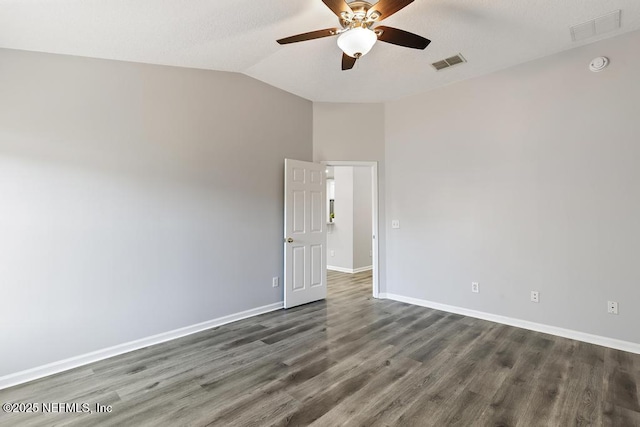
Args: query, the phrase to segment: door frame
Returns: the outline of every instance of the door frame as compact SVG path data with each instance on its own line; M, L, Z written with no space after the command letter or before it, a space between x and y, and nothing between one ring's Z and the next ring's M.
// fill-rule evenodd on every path
M371 169L372 185L372 261L373 275L372 293L374 298L379 298L380 289L379 282L379 214L378 191L379 184L378 179L378 161L321 161L320 163L326 167L342 166L363 167L368 167Z

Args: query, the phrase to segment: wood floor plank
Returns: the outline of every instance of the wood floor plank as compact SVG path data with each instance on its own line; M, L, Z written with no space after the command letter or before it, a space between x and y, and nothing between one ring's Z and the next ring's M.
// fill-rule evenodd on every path
M312 394L302 394L298 391L294 395L302 404L299 411L276 425L285 426L291 426L308 425L317 420L347 398L355 393L362 388L384 369L388 369L391 364L387 358L391 355L391 348L387 348L383 351L367 357L368 363L358 363L351 367L351 375L346 375L332 378L331 382L325 388L319 388Z
M542 368L537 378L534 382L532 392L529 396L529 402L523 410L517 424L519 427L538 426L542 427L552 425L551 422L555 409L562 410L563 401L566 397L566 386L571 373L574 352L576 347L576 343L568 340L558 340L554 345L552 353Z
M513 426L517 425L519 418L522 414L522 409L528 404L530 397L534 390L530 385L534 383L534 381L551 352L536 346L534 342L529 341L529 345L526 346L518 356L517 361L493 397L491 403L481 416L478 421L481 424L495 423L503 426Z
M86 402L112 405L112 413L94 414L59 413L47 414L0 413L0 426L209 426L342 426L519 426L523 427L583 425L640 426L640 355L633 354L399 302L374 299L371 294L371 272L352 274L328 272L328 300L268 313L125 354L5 390L0 390L0 402Z
M438 382L455 372L455 366L450 363L451 359L448 353L442 352L421 367L411 376L386 393L374 397L373 401L375 404L370 412L364 412L359 415L358 425L375 426L383 426L394 425L413 403L433 389Z
M362 413L369 413L376 408L377 402L372 397L383 393L387 390L394 389L395 385L409 376L414 374L422 364L411 359L403 357L396 357L390 359L388 364L377 372L375 378L355 393L345 399L339 404L312 424L319 426L329 426L356 424L353 418Z

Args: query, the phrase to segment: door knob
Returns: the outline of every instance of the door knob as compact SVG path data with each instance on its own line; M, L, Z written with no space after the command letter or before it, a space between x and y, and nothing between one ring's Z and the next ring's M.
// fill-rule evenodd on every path
M294 242L293 238L290 238L290 237L286 239L287 244L288 243L292 243Z

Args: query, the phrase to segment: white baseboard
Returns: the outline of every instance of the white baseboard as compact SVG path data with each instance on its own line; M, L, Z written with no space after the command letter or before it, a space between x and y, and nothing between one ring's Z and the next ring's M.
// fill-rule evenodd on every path
M392 300L430 308L485 320L562 337L576 340L633 353L640 354L640 344L572 330L538 323L494 314L463 308L405 296L388 293L380 293L379 298Z
M374 268L371 266L367 266L355 269L351 269L340 267L327 265L327 270L335 271L345 273L353 274L372 270Z
M136 350L182 337L244 319L284 308L283 302L276 303L244 311L182 328L114 346L30 369L5 376L0 377L0 390L85 365Z

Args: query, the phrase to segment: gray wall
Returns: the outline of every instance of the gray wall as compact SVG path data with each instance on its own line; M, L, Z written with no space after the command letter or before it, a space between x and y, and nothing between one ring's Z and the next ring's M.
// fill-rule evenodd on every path
M0 300L0 376L133 340L281 301L283 289L271 287L271 277L282 276L283 194L283 158L312 159L312 103L242 75L5 50L0 52L0 279L3 294Z
M372 184L371 169L368 167L353 167L353 174L353 269L357 269L372 266L372 258L370 255L372 248L372 212L371 208L372 204Z
M313 103L313 161L345 160L360 161L378 161L378 169L379 239L379 266L380 292L386 292L386 265L385 196L386 192L385 185L386 164L385 157L385 110L383 104L320 103Z
M386 105L387 218L401 220L401 229L387 229L387 292L640 343L640 244L640 78L639 31L532 62ZM612 65L602 73L588 71L589 61L599 55L609 56ZM607 299L620 302L620 316L609 315L606 311ZM540 290L540 304L529 302L529 290ZM480 282L480 294L469 292L472 280Z

